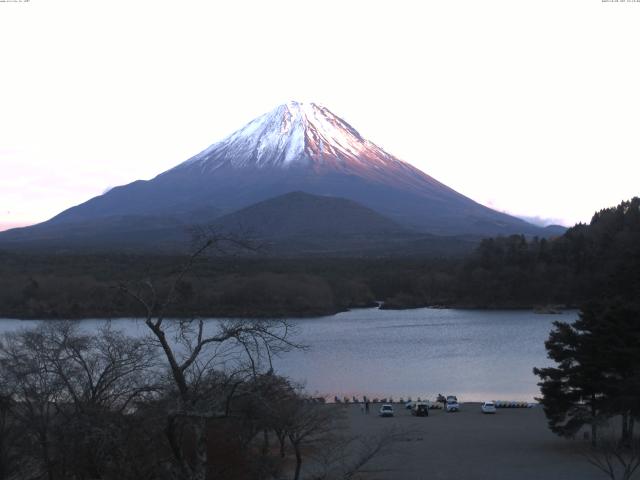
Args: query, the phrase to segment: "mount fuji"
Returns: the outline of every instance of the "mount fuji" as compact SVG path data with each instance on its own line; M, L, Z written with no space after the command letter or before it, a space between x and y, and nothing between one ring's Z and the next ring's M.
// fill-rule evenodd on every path
M337 216L344 210L354 214L353 202L396 226L394 232L448 236L457 235L490 236L513 233L546 236L557 232L535 226L520 219L488 208L455 191L407 163L394 157L363 137L351 126L326 108L313 103L288 102L255 119L239 130L184 162L148 181L139 180L113 189L104 194L64 211L46 222L29 227L11 230L0 234L0 244L32 243L64 245L68 240L75 245L89 245L97 241L117 246L127 239L140 238L140 245L177 241L182 238L186 226L197 224L225 225L225 219L234 217L233 213L259 202L296 192L348 201L350 208L342 209L333 204ZM286 215L282 200L266 205L275 205L274 217ZM278 230L283 225L281 219L273 224ZM342 231L326 232L330 235L342 235ZM322 201L308 205L325 205ZM376 224L384 223L377 217Z

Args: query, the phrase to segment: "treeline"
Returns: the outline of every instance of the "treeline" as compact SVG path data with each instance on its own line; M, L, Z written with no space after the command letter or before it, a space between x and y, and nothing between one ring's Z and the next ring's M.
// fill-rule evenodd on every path
M465 257L431 257L281 258L253 256L201 257L180 285L180 298L172 308L171 315L234 316L274 317L281 316L309 316L335 313L349 308L370 306L380 299L387 308L408 308L426 306L443 306L469 308L533 308L547 305L578 306L597 292L612 274L625 275L629 281L620 287L638 291L637 267L640 246L638 211L639 198L635 198L618 206L597 212L589 225L578 224L559 237L552 239L526 238L519 235L482 240L472 255ZM118 285L149 279L155 281L160 289L166 288L162 280L182 265L184 258L168 256L101 255L35 255L0 253L0 316L23 318L68 318L128 316L140 314L138 306L118 293Z
M635 198L618 206L597 212L589 225L579 224L567 230L564 235L550 240L537 238L529 239L519 235L482 240L474 254L460 261L424 269L413 283L404 282L402 290L389 299L391 304L411 306L442 304L455 306L489 308L528 308L547 305L578 306L605 291L613 295L640 296L640 198Z
M200 259L178 285L178 297L167 313L173 317L194 316L250 316L254 317L307 316L330 314L349 308L375 305L375 297L365 280L358 274L358 263L339 260L300 260L205 257ZM159 291L166 291L170 284L168 280L185 262L185 257L107 256L32 256L9 254L0 256L0 318L79 318L98 317L113 318L141 315L140 305L121 293L120 287L151 280Z
M180 296L169 313L177 317L188 315L213 316L251 316L255 317L304 316L331 314L351 308L374 306L377 300L386 300L405 292L415 296L416 285L427 285L436 293L444 280L450 279L456 260L424 258L279 258L221 257L201 257L181 282L179 289ZM160 290L168 288L167 278L184 264L185 257L116 255L27 255L0 253L0 318L52 318L123 317L141 314L140 306L119 292L119 285L152 280Z
M570 229L562 236L549 241L534 239L528 242L522 237L483 240L472 260L466 262L465 267L471 278L475 277L475 284L464 289L470 292L482 292L483 284L485 291L480 297L489 298L492 290L498 303L502 303L508 297L520 302L533 302L539 299L554 302L580 304L605 290L628 296L635 292L640 292L640 198L635 198L618 206L597 212L589 225L579 224Z

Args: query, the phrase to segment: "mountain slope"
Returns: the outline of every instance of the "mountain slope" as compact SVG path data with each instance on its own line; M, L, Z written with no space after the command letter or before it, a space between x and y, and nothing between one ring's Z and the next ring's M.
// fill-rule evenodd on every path
M410 233L394 222L375 212L352 201L334 197L323 197L302 192L291 192L247 207L220 218L212 224L218 230L234 232L246 232L255 237L269 239L278 239L296 236L329 237L341 237L353 235L401 235Z
M291 192L250 206L217 219L212 225L217 232L238 234L243 238L253 238L262 248L262 253L282 256L328 255L333 256L371 256L443 255L450 256L468 253L478 242L479 238L440 237L409 230L370 209L350 200L336 197L324 197L301 192Z
M392 220L403 227L426 233L442 235L471 235L490 236L515 233L548 236L548 231L517 218L492 210L469 199L405 162L394 157L364 138L351 126L325 108L314 104L290 102L259 117L231 135L188 160L148 181L138 181L112 189L106 193L65 211L48 221L22 230L19 234L25 238L45 238L54 230L62 234L66 228L82 229L87 222L104 224L100 219L126 218L167 219L183 224L208 223L216 216L227 214L261 201L295 191L324 196L340 197L354 201ZM0 239L16 236L15 232L0 235ZM120 222L120 231L126 235L125 222Z
M244 208L216 219L208 224L218 234L231 235L251 242L260 247L259 254L292 257L321 255L328 256L357 256L458 255L470 252L480 239L476 237L444 237L410 231L376 212L350 200L334 197L325 197L299 192L291 192ZM115 250L132 253L158 253L187 252L192 244L193 224L185 223L176 217L132 216L109 216L78 222L43 224L37 227L37 235L30 229L15 229L0 237L0 248L27 251L54 251L58 253L75 252L89 253Z

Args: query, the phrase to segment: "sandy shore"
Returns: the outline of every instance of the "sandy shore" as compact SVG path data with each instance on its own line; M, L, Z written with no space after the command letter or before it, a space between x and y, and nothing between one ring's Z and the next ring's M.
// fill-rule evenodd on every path
M386 452L367 465L369 472L365 477L369 480L424 480L428 479L457 480L539 480L604 479L604 475L590 465L581 454L587 447L583 441L561 439L548 430L543 410L539 407L528 409L499 409L496 415L486 415L481 413L479 404L463 404L460 413L446 413L440 410L431 410L429 417L414 417L400 405L395 405L395 418L382 418L377 415L379 405L372 405L370 415L364 415L358 405L334 406L345 409L347 427L351 435L376 436L391 428L405 432Z

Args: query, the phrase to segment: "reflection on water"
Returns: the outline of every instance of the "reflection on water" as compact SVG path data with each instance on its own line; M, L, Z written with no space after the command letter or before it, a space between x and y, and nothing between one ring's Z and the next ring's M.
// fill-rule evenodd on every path
M308 391L330 396L404 397L434 397L437 393L456 394L461 401L478 401L492 399L532 401L539 393L532 367L549 365L544 345L554 320L573 321L577 314L573 311L557 315L540 315L525 311L497 311L422 309L398 311L360 309L331 316L311 319L291 319L296 327L296 342L310 346L309 350L290 352L275 361L277 371L305 384ZM141 321L123 319L113 321L113 325L132 335L146 334L146 328ZM0 320L0 333L36 323L13 320ZM81 325L87 329L97 328L102 320L84 320Z
M457 394L462 401L497 399L530 401L539 394L537 379L532 372L532 367L549 365L544 345L554 320L573 321L577 314L573 311L558 315L540 315L525 311L494 311L423 309L396 311L364 309L316 319L296 320L299 341L312 346L308 352L290 352L276 363L279 371L295 379L305 381L308 391L340 396L401 397L433 397L438 393Z

